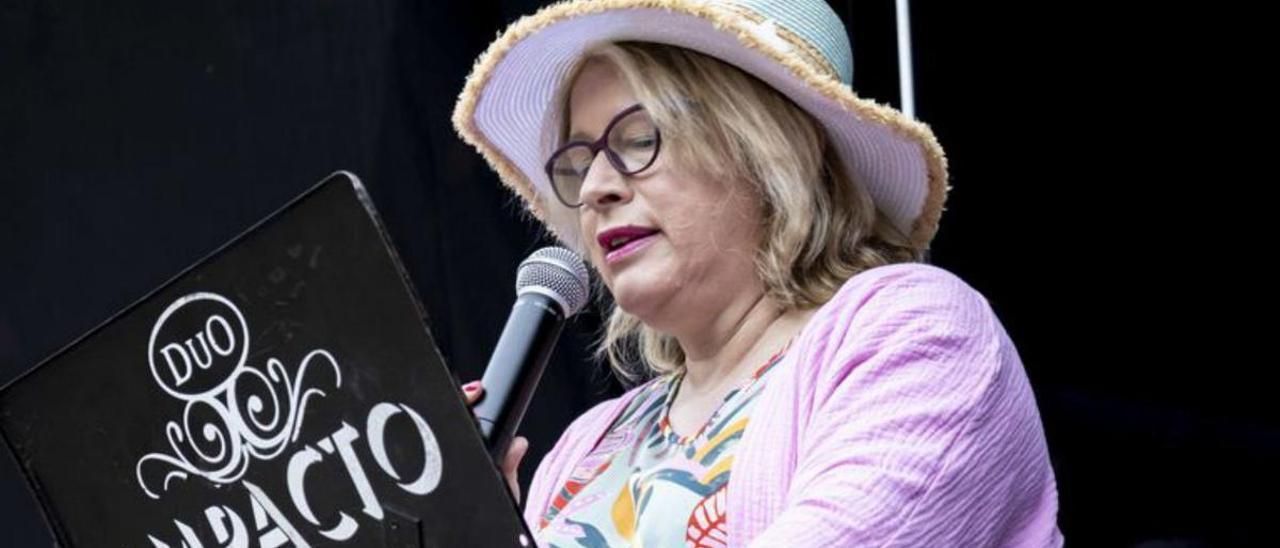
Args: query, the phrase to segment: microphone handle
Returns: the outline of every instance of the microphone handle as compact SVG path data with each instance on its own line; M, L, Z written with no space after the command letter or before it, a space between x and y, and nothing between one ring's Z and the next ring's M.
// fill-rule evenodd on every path
M486 446L495 463L500 464L515 436L563 327L565 318L557 303L545 296L535 293L526 293L518 296L482 378L484 396L474 408Z

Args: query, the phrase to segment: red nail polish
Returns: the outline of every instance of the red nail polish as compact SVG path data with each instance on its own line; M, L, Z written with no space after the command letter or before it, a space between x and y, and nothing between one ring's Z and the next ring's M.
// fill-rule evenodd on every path
M479 387L480 381L473 381L464 385L463 386L464 391L469 392L475 391Z

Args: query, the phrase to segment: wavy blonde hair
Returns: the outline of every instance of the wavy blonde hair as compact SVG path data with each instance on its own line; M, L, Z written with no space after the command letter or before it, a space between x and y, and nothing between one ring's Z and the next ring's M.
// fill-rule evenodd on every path
M663 154L672 154L676 167L719 180L745 180L763 202L762 238L753 261L767 293L784 311L815 308L827 302L848 279L860 272L880 265L921 260L921 252L878 210L869 194L845 173L819 122L775 89L734 66L704 54L674 46L644 42L619 42L597 45L580 58L555 99L561 117L559 142L563 143L569 130L568 93L581 70L589 61L604 61L614 66L663 134ZM674 337L651 329L613 303L600 283L596 292L609 315L596 351L625 383L632 384L652 376L681 370L686 356Z

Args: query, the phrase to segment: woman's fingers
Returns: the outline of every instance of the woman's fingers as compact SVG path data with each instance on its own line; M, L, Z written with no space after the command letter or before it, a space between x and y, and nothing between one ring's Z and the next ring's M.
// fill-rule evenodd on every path
M474 405L479 399L483 391L483 388L480 381L476 380L462 386L466 403L470 406Z
M515 499L520 501L520 490L517 477L518 475L519 464L527 451L529 443L525 437L521 436L517 436L512 442L505 457L501 468Z
M519 465L528 449L528 441L526 437L518 436L513 439L505 457L500 467L510 489L517 501L521 498L517 476ZM483 387L480 380L465 383L462 387L467 406L474 406L479 400L483 393Z

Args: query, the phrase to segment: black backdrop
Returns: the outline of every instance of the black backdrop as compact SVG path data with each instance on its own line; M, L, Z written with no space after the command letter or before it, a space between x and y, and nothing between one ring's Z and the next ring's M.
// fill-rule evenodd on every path
M347 168L364 179L427 306L441 350L460 379L478 379L513 299L514 267L523 256L545 243L478 156L455 137L447 118L473 59L505 24L541 3L532 1L417 2L406 0L175 3L155 1L1 0L0 25L0 380L7 381L220 245L330 172ZM1061 526L1072 544L1129 546L1160 540L1217 546L1261 542L1252 536L1277 505L1265 498L1246 501L1241 492L1274 493L1276 477L1263 466L1280 458L1280 422L1266 399L1259 364L1230 349L1251 344L1227 319L1193 320L1181 297L1218 298L1203 273L1222 258L1213 247L1179 247L1204 229L1165 202L1189 173L1153 170L1152 158L1168 159L1145 127L1177 103L1151 78L1175 65L1152 40L1159 13L1118 20L1113 6L920 2L913 6L918 116L933 125L950 157L954 188L932 258L986 294L1018 345L1039 399L1061 492ZM573 416L621 389L586 351L600 316L587 312L569 328L526 422L532 448L522 467L522 483ZM865 96L897 104L891 0L851 0L832 3L849 25L855 50L855 87ZM48 545L35 503L12 464L0 466L0 545Z

